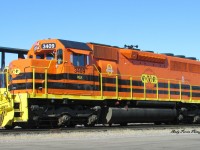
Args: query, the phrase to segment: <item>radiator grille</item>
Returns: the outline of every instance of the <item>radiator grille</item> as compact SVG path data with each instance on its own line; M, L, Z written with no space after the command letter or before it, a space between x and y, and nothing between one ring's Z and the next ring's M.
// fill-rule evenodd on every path
M193 64L189 64L189 72L196 73L200 73L200 65Z
M186 73L187 69L187 63L175 61L171 61L170 69L176 71L185 71Z
M113 60L117 60L118 58L118 52L117 48L109 47L100 46L98 45L94 45L94 57L101 59Z

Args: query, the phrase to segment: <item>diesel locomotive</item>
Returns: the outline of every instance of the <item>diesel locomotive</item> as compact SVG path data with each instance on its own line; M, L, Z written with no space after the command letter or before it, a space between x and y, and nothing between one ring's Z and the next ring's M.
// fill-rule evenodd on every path
M123 48L107 45L95 43L86 43L57 39L38 40L28 52L26 58L21 58L14 60L0 73L0 126L10 130L17 125L23 128L58 127L72 127L78 124L89 126L93 126L96 124L119 124L123 126L129 123L153 123L157 124L198 123L200 122L200 62L193 57L187 57L180 55L176 56L170 53L158 54L151 51L145 51L133 46L127 46Z

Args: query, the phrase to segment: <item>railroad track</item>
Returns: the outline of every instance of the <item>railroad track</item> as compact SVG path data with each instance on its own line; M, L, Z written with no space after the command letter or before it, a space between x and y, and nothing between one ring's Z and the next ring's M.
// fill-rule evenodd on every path
M10 130L0 129L0 135L12 135L31 134L47 134L58 133L62 133L81 132L104 132L118 130L154 130L175 129L194 128L200 128L200 124L192 124L170 125L163 125L145 124L130 124L132 125L124 126L117 126L119 125L108 127L110 126L105 126L101 125L93 127L76 126L75 128L65 128L47 129L28 129L16 128L12 130Z

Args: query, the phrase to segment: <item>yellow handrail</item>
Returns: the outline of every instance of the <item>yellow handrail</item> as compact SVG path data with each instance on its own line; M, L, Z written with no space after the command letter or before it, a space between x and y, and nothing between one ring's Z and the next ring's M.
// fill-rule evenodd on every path
M116 74L116 98L118 99L119 94L118 91L118 76Z
M95 64L93 64L93 65L98 72L100 74L102 73L100 72Z
M48 77L47 79L48 75L47 77L48 70L49 69L45 68L45 95L47 96L48 95L47 90L48 92L47 87L47 83Z
M158 101L159 99L159 94L158 85L158 81L156 84L156 97Z
M100 74L100 87L101 99L103 99L103 80L101 72Z
M33 69L33 75L32 73L33 77L33 84L32 82L33 86L33 89L32 94L35 95L35 68L31 68Z
M146 101L146 83L144 81L144 98Z
M130 78L130 92L131 96L130 94L132 100L133 96L133 92L132 81L132 75Z
M190 84L190 101L192 101L192 86Z
M170 86L170 81L168 79L168 95L169 101L171 99Z

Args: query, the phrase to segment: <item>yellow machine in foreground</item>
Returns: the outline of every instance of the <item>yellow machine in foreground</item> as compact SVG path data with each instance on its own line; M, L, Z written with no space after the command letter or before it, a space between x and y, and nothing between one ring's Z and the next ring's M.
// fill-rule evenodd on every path
M28 118L27 113L27 107L24 106L24 108L15 109L14 105L21 102L21 99L25 97L27 95L26 93L24 94L17 95L8 91L8 86L9 74L8 69L4 69L4 71L0 73L1 80L0 91L0 125L3 127L7 128L11 128L13 127L12 125L15 120L27 121ZM22 114L20 118L18 117L14 117L15 112L16 113L18 113Z

